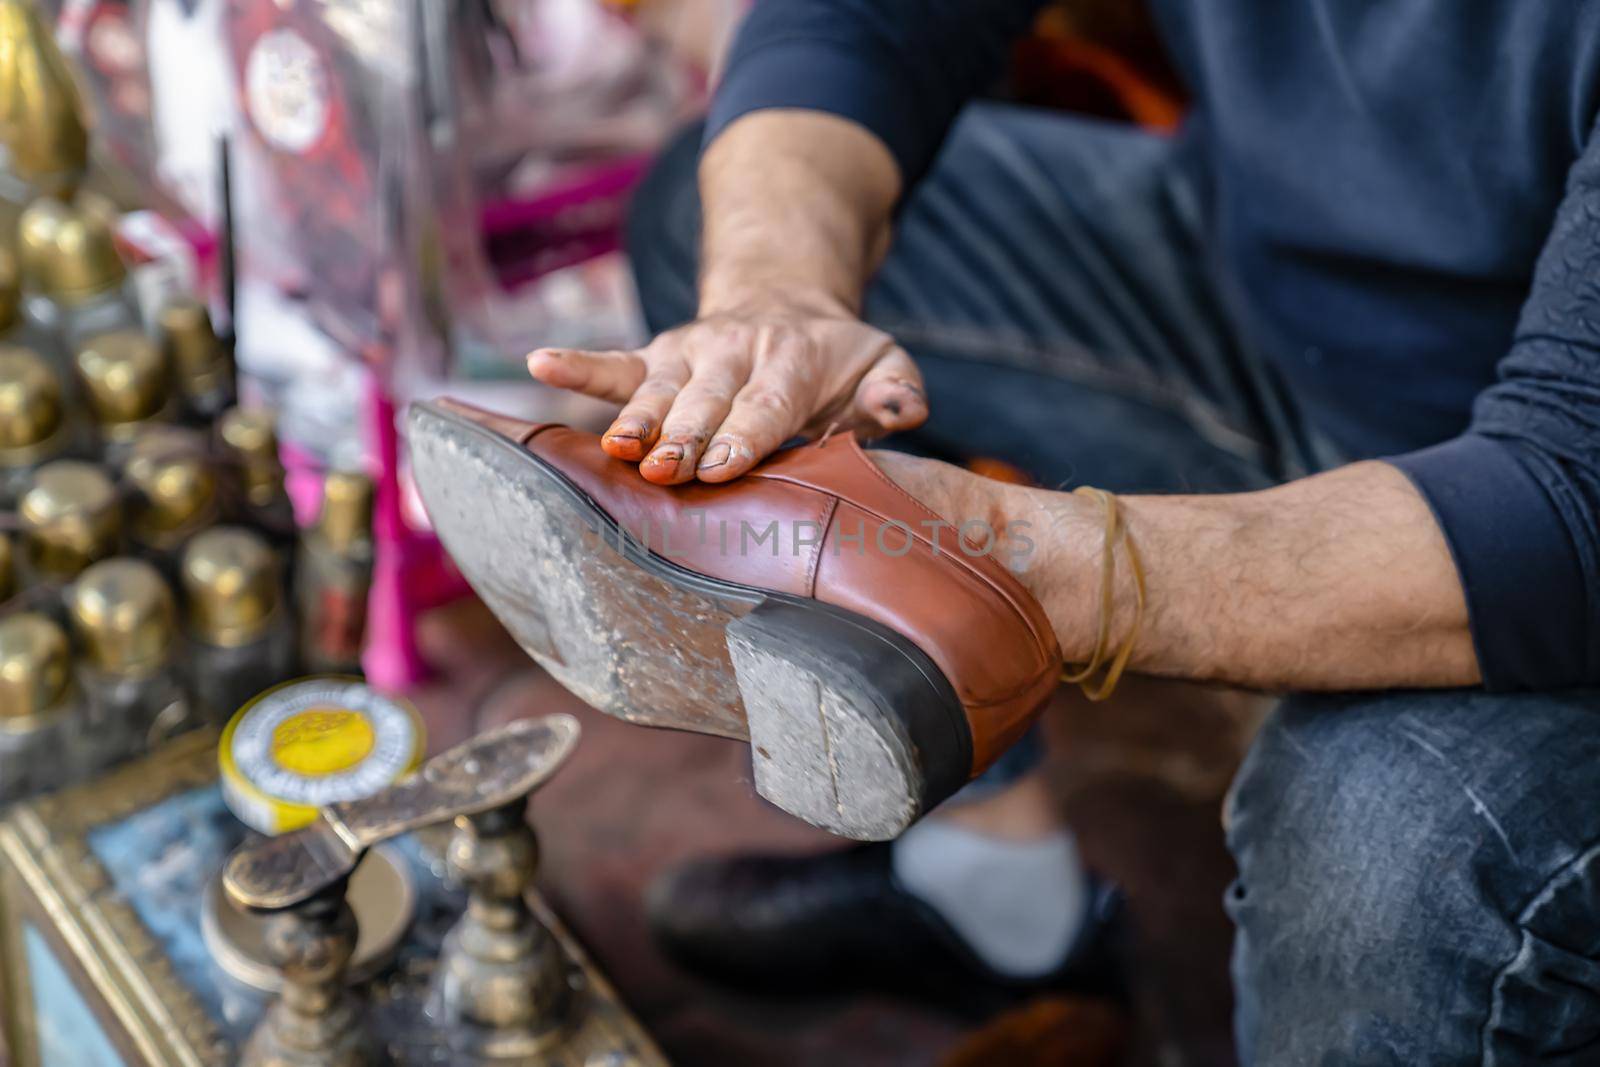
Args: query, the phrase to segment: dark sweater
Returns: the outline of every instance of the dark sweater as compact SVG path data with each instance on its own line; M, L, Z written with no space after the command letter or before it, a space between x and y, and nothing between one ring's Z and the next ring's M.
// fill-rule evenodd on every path
M1594 136L1600 80L1600 3L1541 0L1152 0L1169 46L1196 99L1185 134L1208 193L1210 246L1249 341L1279 365L1316 423L1352 456L1387 456L1419 486L1441 523L1462 578L1485 683L1500 689L1600 684L1600 140ZM911 184L927 169L959 108L998 77L1011 40L1030 25L1039 0L760 0L740 33L712 114L708 138L741 114L764 107L807 107L852 117L884 140Z

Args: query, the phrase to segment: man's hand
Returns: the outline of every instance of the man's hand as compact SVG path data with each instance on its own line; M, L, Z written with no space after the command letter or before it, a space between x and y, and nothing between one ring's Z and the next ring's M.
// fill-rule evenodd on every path
M544 349L529 356L529 373L542 382L626 405L603 439L604 450L618 459L639 462L644 478L662 484L726 481L741 475L792 436L821 434L833 423L870 435L918 426L928 415L920 374L890 336L859 321L859 304L866 281L888 247L890 216L901 186L897 164L883 143L856 123L820 112L768 110L751 113L729 125L706 151L699 172L703 222L703 248L698 319L655 339L642 350L592 353Z
M540 349L529 357L529 371L541 382L625 405L603 437L602 448L616 458L639 463L644 478L660 484L678 484L695 478L716 483L740 476L794 435L816 436L835 424L868 437L918 426L928 415L920 376L909 356L888 335L860 322L844 308L832 313L804 307L771 306L714 314L663 334L638 351L590 352Z

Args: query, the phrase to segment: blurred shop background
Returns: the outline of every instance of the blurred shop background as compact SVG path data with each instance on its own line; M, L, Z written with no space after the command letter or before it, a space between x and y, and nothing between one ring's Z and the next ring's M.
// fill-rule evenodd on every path
M109 442L120 417L85 377L83 307L56 263L75 234L107 231L120 267L103 263L88 288L116 305L115 323L177 353L185 328L203 335L192 389L149 407L188 406L181 422L232 448L216 515L244 514L266 544L323 539L297 553L301 578L331 557L334 615L315 626L377 687L417 703L434 752L505 719L568 709L581 717L586 737L575 758L535 804L545 850L543 888L675 1063L694 1064L995 1064L1019 1062L1007 1049L1046 1043L1064 1064L1218 1064L1231 1062L1223 889L1230 874L1217 823L1218 802L1256 709L1211 697L1205 712L1179 722L1124 713L1113 721L1067 696L1053 714L1074 716L1071 744L1056 745L1060 799L1078 827L1087 860L1126 885L1138 931L1138 986L1131 1018L1098 1003L1033 1004L1001 1019L973 1019L873 996L777 1004L706 986L675 969L650 944L641 901L652 876L687 856L754 848L826 849L836 844L757 799L742 748L710 738L641 731L589 712L526 661L443 558L408 482L396 417L410 400L447 393L534 417L602 426L605 407L532 385L522 358L534 346L627 347L645 340L621 237L630 194L669 135L701 110L746 0L39 0L0 0L0 68L15 63L34 24L58 43L67 77L40 58L28 99L0 99L7 151L0 186L7 226L21 225L13 285L21 323L65 372L62 411L84 406ZM1182 96L1137 5L1107 3L1072 16L1048 11L996 95L1171 130L1182 118ZM60 132L74 114L86 128L87 178L61 182L74 148ZM205 368L230 364L231 393L205 410ZM170 581L185 612L183 549L170 539ZM341 581L341 554L360 556L354 580ZM30 208L61 196L76 216ZM174 522L203 525L177 496ZM134 367L138 357L113 352L94 358ZM354 524L365 532L357 550L339 532Z

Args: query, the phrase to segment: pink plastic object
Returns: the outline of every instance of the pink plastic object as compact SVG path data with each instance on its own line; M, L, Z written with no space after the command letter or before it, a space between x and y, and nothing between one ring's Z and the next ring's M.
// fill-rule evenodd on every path
M416 530L405 521L400 478L400 445L394 403L373 380L367 390L363 422L375 484L373 531L375 553L374 572L368 606L367 642L362 664L369 681L382 690L402 693L426 679L430 672L415 640L419 615L471 592L431 532ZM299 526L307 526L316 521L324 472L315 456L289 443L279 449L286 473L285 482Z
M526 200L502 200L484 205L480 215L485 251L502 289L508 291L550 273L617 250L629 196L648 168L651 156L636 155L592 167Z
M414 530L405 522L400 479L400 452L395 403L374 384L369 392L367 416L368 435L378 467L374 512L375 568L369 606L367 645L362 664L369 680L381 689L402 692L427 678L429 670L417 644L417 621L422 612L466 594L469 588L431 533Z

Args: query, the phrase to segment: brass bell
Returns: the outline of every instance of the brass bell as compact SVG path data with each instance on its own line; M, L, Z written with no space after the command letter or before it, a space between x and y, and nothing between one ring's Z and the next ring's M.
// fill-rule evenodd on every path
M217 480L212 466L205 456L201 442L191 433L175 427L155 426L146 428L134 442L123 470L136 495L130 509L130 535L138 543L159 551L171 548L216 520L218 509Z
M128 273L114 243L115 208L101 198L83 195L70 204L50 198L35 201L22 214L17 225L22 287L68 305L80 304L120 288Z
M135 329L118 329L99 334L88 339L76 354L75 361L90 410L103 435L114 441L128 441L141 424L163 417L169 397L168 367L160 349L144 334Z
M92 464L70 460L56 460L38 469L31 489L23 496L19 509L27 565L33 573L49 579L71 580L93 563L114 554L121 531L119 502L112 482L100 468Z
M10 345L0 345L0 466L20 466L37 462L60 449L64 412L61 383L46 361L31 349Z
M20 613L0 618L0 720L18 720L47 713L59 705L68 689L70 681L70 654L67 640L60 627L43 615L35 613Z
M88 141L79 94L69 68L51 32L40 17L34 4L23 0L0 0L0 139L9 154L9 170L39 193L70 196L88 167Z
M176 634L176 607L171 591L157 570L143 559L119 558L98 562L84 571L74 583L67 600L69 614L88 661L101 671L120 676L145 676L163 667L170 658Z
M259 639L274 620L281 601L277 558L263 538L251 530L235 527L215 527L196 536L185 549L181 569L182 582L188 609L188 627L194 636L209 645L238 648Z

